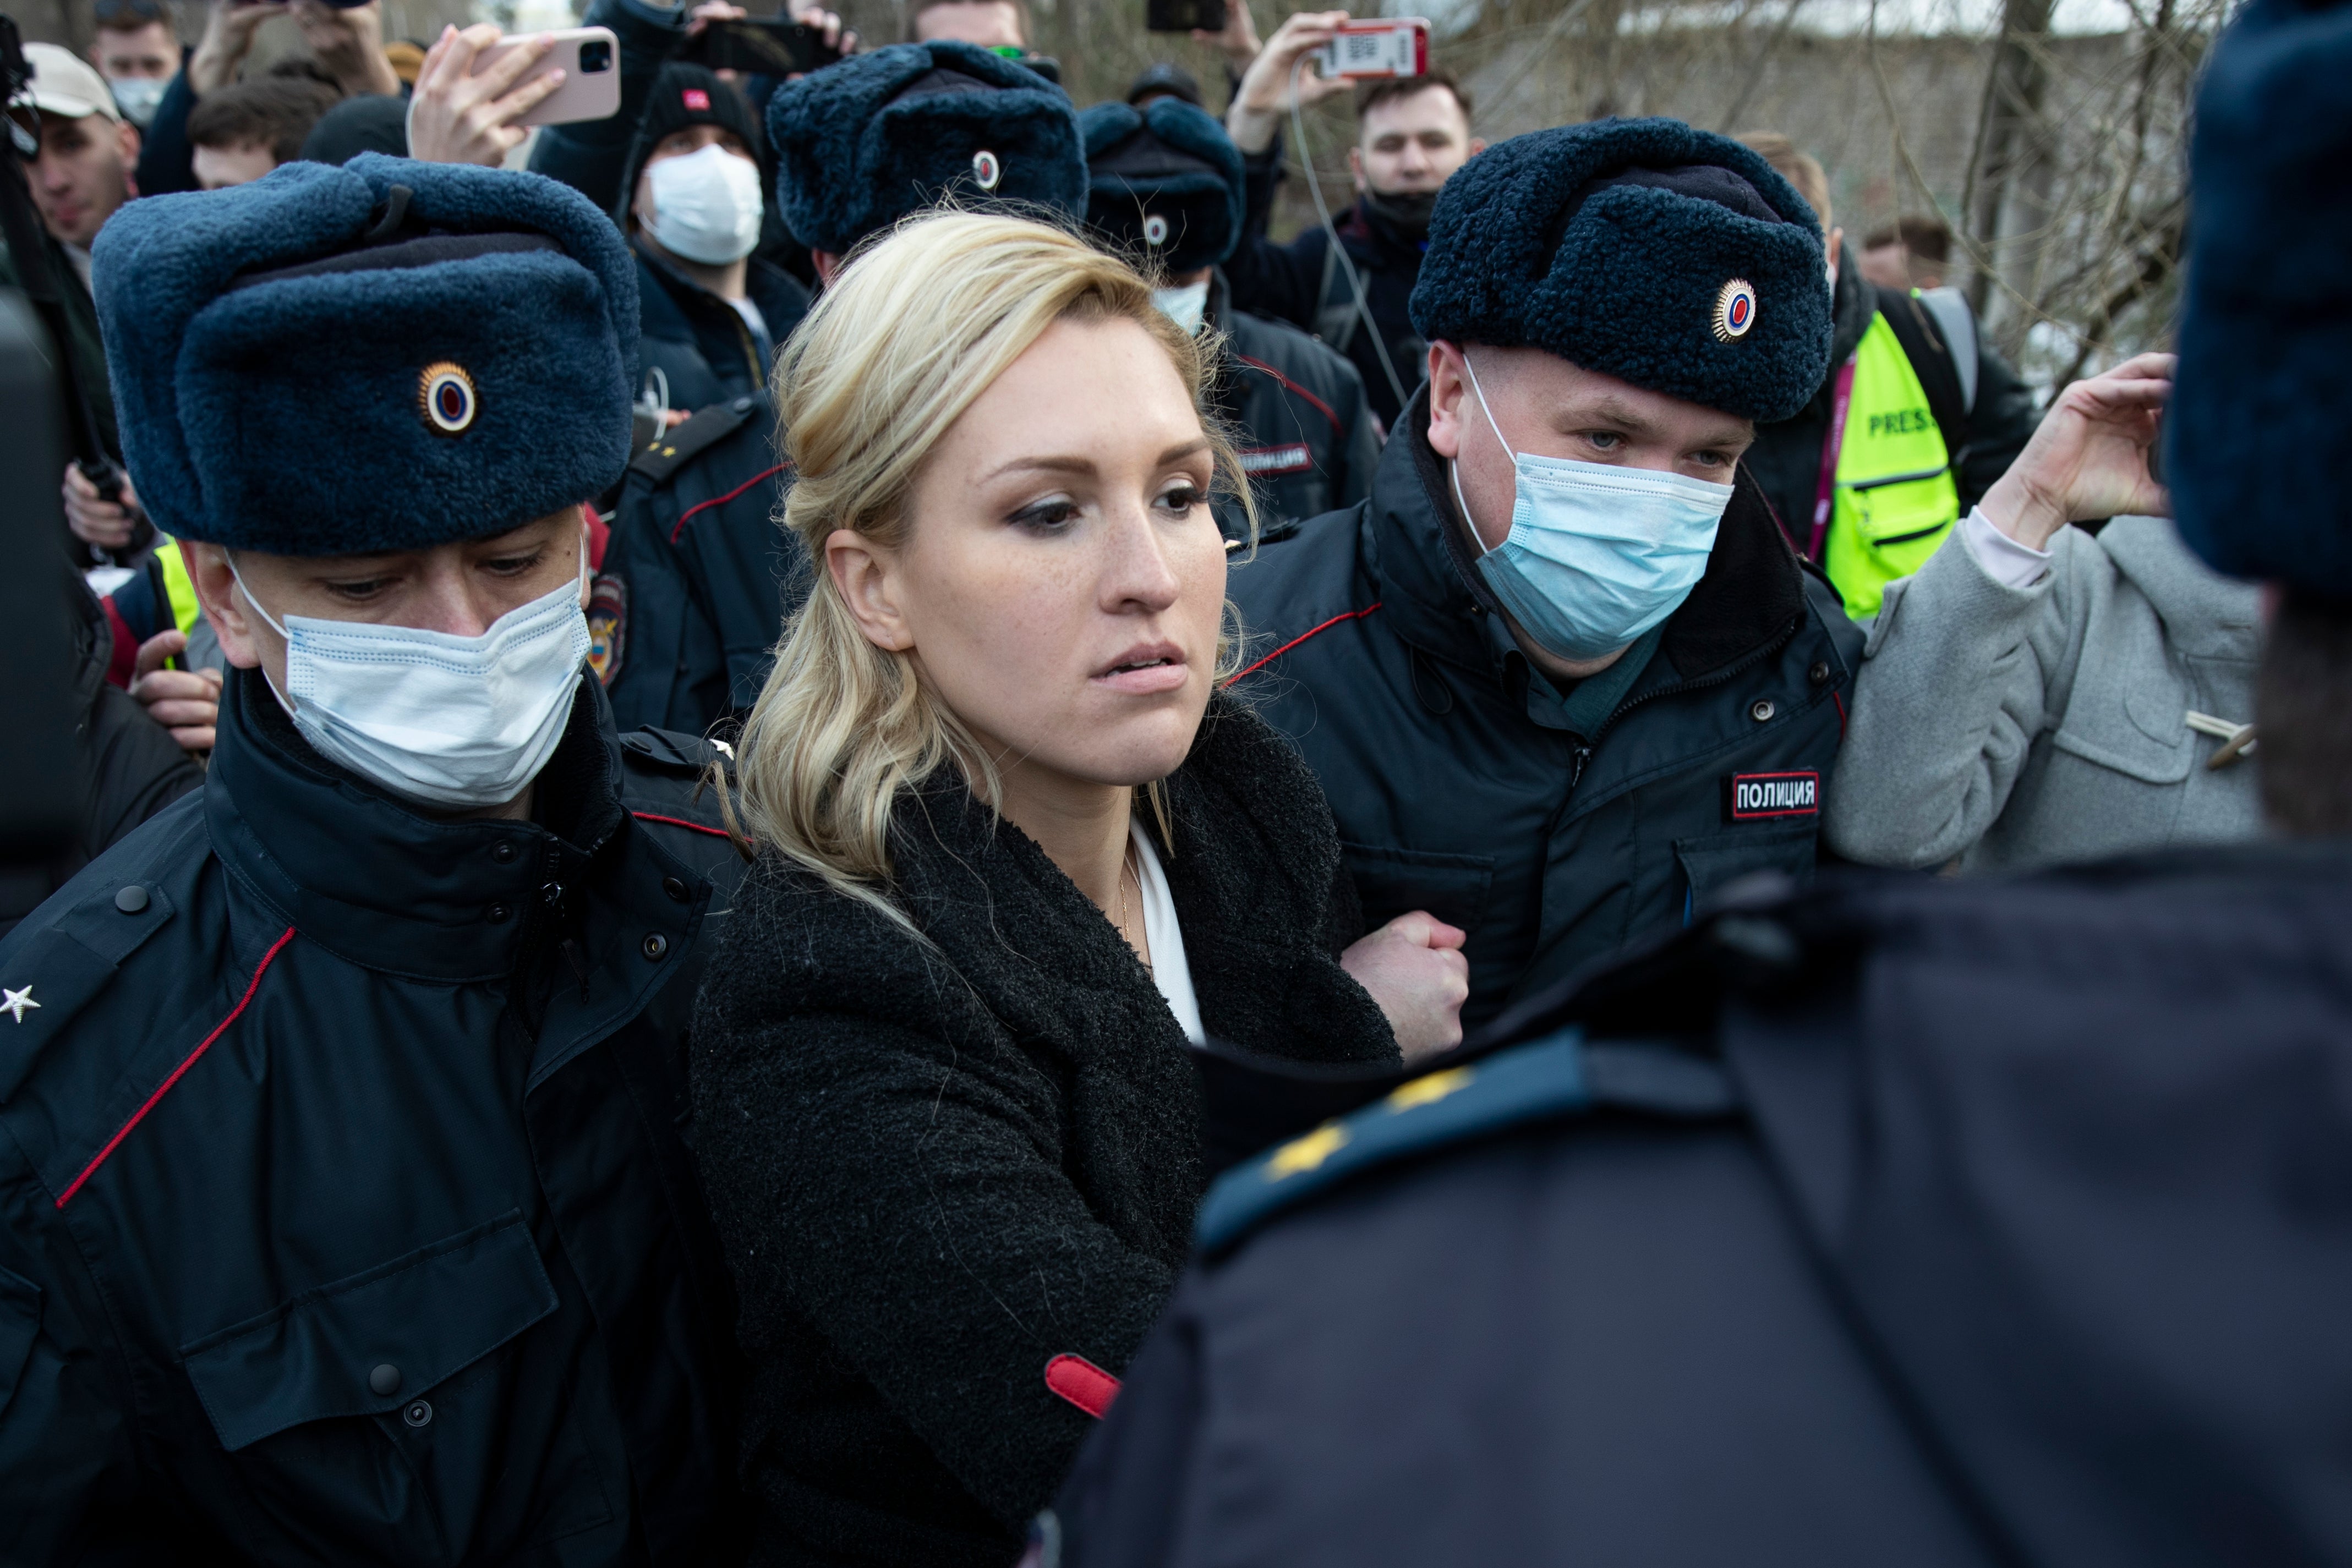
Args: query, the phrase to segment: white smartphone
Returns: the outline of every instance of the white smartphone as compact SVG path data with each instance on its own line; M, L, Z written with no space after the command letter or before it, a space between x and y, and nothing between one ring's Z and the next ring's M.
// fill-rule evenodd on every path
M1428 72L1430 23L1422 17L1348 22L1339 28L1337 37L1318 51L1321 75L1328 78L1370 78L1419 77Z
M515 84L516 89L559 68L567 74L558 89L513 123L526 127L606 119L617 113L620 104L621 80L615 34L604 26L587 26L505 37L477 54L471 72L477 76L511 50L546 37L555 43L539 65Z

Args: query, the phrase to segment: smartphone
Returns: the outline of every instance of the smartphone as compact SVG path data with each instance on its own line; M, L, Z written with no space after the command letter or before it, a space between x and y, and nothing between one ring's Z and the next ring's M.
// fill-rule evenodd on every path
M1225 28L1228 17L1225 0L1147 0L1147 31L1162 33L1216 32Z
M838 49L826 45L821 29L791 20L743 18L714 21L708 24L692 46L679 56L714 69L728 69L778 78L809 73L841 58Z
M1338 30L1338 36L1316 55L1325 78L1374 78L1420 77L1428 72L1430 23L1424 18L1399 18L1345 23Z
M554 40L553 47L535 68L514 85L518 87L561 68L567 75L557 90L513 123L525 126L569 123L610 118L619 110L621 88L616 36L605 26L589 26L507 37L478 53L472 73L478 75L508 52L544 37Z

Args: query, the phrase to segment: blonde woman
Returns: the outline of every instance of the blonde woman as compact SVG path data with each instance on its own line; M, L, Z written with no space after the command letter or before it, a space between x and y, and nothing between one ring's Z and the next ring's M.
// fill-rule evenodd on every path
M1011 218L949 214L913 222L850 266L782 355L780 413L798 476L785 515L818 570L738 748L746 827L762 847L699 1005L695 1096L702 1167L740 1294L740 1337L752 1365L744 1455L770 1563L1009 1565L1026 1519L1049 1500L1091 1418L1048 1384L1048 1363L1068 1354L1117 1373L1159 1312L1184 1256L1201 1184L1192 1042L1208 1036L1304 1061L1379 1063L1451 1041L1466 980L1456 932L1413 915L1350 947L1333 823L1297 755L1215 687L1234 656L1224 630L1224 549L1208 502L1233 454L1199 416L1202 350L1156 310L1144 278L1063 232Z

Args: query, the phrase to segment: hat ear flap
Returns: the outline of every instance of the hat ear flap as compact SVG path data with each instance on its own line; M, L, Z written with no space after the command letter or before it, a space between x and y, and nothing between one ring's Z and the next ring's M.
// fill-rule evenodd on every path
M1145 117L1133 108L1123 102L1111 101L1095 105L1081 112L1079 118L1085 156L1090 161L1114 147L1145 125Z

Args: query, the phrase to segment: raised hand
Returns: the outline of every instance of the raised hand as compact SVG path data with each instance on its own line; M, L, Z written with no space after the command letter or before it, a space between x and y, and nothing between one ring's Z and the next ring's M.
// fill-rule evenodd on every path
M2093 378L2071 384L2058 395L2028 444L1980 503L1987 520L2019 543L2039 549L2068 522L2123 515L2170 515L2167 491L2149 473L2149 455L2159 430L2159 417L2171 392L2176 355L2146 352Z
M480 51L498 43L502 35L494 25L482 22L461 30L447 26L425 55L410 102L407 123L410 157L422 162L500 166L506 155L528 135L528 130L513 122L560 88L566 73L558 68L517 88L514 83L542 61L553 42L544 36L510 50L478 75L473 68Z

